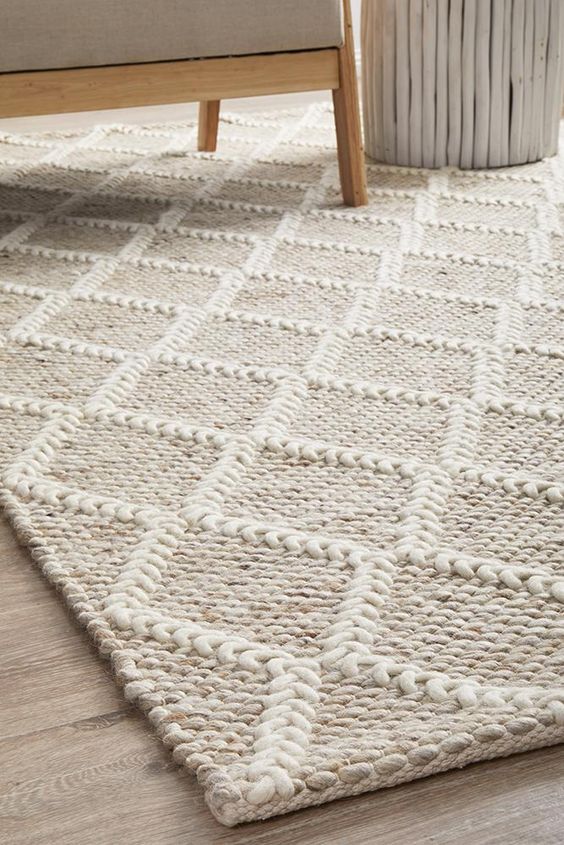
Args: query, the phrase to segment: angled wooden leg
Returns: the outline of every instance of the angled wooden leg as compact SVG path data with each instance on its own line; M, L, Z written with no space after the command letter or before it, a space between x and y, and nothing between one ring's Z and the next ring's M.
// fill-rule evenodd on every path
M355 207L367 204L368 200L364 156L362 140L358 92L355 63L350 4L349 0L344 0L345 43L339 51L339 65L340 87L333 90L333 99L338 151L339 168L344 204Z
M215 152L217 145L217 141L220 106L220 100L213 100L211 101L201 101L199 105L198 149L200 151Z

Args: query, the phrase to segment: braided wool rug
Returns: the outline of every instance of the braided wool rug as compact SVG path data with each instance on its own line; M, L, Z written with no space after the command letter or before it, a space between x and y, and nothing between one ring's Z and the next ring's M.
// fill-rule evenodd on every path
M341 207L331 112L318 104L306 111L227 117L220 128L220 154L194 154L196 127L186 124L0 137L1 419L4 504L16 530L113 666L127 698L142 707L178 762L196 773L215 816L225 824L257 819L564 739L563 417L564 411L563 158L498 172L421 171L370 165L371 205L355 211Z

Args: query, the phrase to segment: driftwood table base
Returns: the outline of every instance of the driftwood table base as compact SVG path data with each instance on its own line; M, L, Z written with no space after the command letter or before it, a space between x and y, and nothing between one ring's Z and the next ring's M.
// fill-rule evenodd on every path
M377 160L395 164L427 167L458 166L465 168L483 168L532 162L556 153L563 82L564 0L426 0L363 0L363 72L365 143L368 154Z

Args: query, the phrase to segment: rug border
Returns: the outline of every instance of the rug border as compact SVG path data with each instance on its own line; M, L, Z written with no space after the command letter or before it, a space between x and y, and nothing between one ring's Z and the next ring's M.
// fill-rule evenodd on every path
M564 725L555 725L553 716L546 709L538 708L538 715L545 714L543 719L528 716L525 720L515 719L516 733L506 731L500 738L481 741L469 734L470 742L462 750L450 752L443 749L429 762L412 760L398 771L386 774L375 773L350 782L339 779L337 784L314 790L307 785L287 801L273 801L257 806L242 798L232 800L239 789L223 769L202 765L189 765L180 741L173 736L165 734L156 711L158 706L151 693L143 690L139 680L142 676L125 649L115 646L116 638L108 623L92 609L84 592L58 564L47 544L36 534L30 523L24 504L10 491L0 490L0 505L19 542L28 549L35 563L47 581L61 593L73 617L88 633L103 658L110 660L112 673L126 700L134 704L148 719L160 739L170 750L175 762L195 776L203 789L205 801L216 820L226 826L265 819L339 799L398 785L479 762L503 757L564 743ZM538 723L531 727L532 719Z

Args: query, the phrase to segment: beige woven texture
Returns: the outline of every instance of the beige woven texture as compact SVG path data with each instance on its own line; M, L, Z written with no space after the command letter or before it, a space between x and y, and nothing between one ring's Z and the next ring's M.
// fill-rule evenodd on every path
M18 533L112 664L127 698L142 707L178 763L197 773L213 814L225 824L260 818L564 739L563 448L563 158L500 172L417 171L370 164L371 204L357 211L341 207L331 112L317 104L306 111L229 117L220 126L220 154L194 154L196 127L184 124L137 128L110 126L74 133L0 137L0 233L3 502Z

